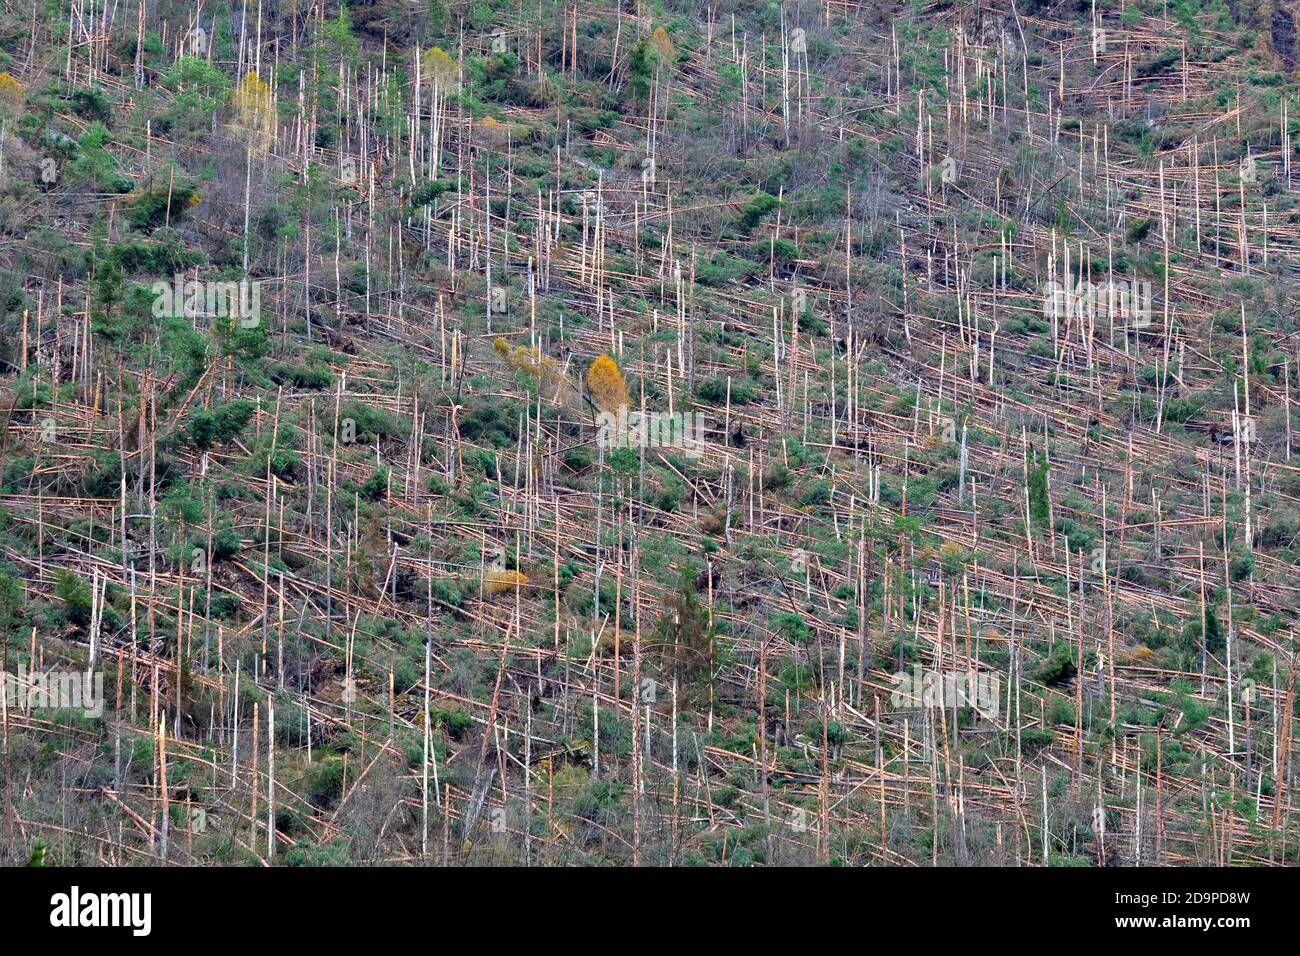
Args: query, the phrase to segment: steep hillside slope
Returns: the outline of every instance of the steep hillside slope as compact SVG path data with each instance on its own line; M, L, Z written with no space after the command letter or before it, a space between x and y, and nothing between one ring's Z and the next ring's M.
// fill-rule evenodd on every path
M0 631L9 675L86 673L102 680L103 708L11 696L4 712L3 832L9 862L186 863L1093 864L1291 863L1297 855L1294 738L1300 462L1291 456L1297 322L1294 15L1286 3L591 3L119 3L62 0L0 16Z

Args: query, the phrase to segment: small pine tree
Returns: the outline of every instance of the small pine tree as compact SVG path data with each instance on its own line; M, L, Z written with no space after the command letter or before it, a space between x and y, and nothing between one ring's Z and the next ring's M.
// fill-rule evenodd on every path
M666 611L656 623L657 639L665 665L677 679L686 694L683 703L687 705L707 699L707 689L711 681L715 658L713 631L709 624L708 610L700 600L688 575L684 572L679 587L665 602Z
M1048 531L1049 518L1048 489L1047 479L1048 465L1046 457L1035 448L1033 450L1028 475L1028 484L1031 520L1036 532L1044 533Z

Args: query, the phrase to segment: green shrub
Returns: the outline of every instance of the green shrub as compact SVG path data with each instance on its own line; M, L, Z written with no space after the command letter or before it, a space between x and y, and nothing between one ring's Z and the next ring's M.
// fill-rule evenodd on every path
M67 619L76 626L85 627L90 623L92 604L90 586L72 571L60 570L56 578L56 595L64 602Z

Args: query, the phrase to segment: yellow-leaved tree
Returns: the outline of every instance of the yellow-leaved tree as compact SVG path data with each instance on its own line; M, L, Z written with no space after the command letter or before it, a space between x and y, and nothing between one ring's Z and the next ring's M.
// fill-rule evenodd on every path
M629 404L625 379L614 359L607 355L602 355L593 361L587 372L587 385L592 401L601 412L614 412Z
M651 42L659 56L665 64L670 65L676 61L676 54L672 43L664 27L660 26L654 29L651 36Z
M430 112L432 120L432 162L428 172L432 178L436 178L440 172L442 145L447 123L445 115L447 95L459 87L460 71L456 60L438 46L421 52L417 46L416 57L420 85L431 88Z
M245 75L235 91L232 100L235 115L234 126L246 136L251 147L258 151L267 151L275 138L275 112L272 92L269 87L253 70Z
M487 116L478 122L479 137L486 145L495 146L504 145L510 138L518 138L521 130L514 124L499 121L493 117Z
M420 56L421 83L430 85L445 92L454 88L458 80L459 71L455 59L442 49L435 46L423 52Z
M20 111L25 99L25 92L22 84L6 70L0 73L0 105L6 113L16 113Z
M508 592L513 591L528 584L528 579L525 573L515 570L491 568L484 571L484 590L487 595L493 596Z
M528 374L538 382L540 394L548 400L569 404L581 400L578 391L565 377L561 368L553 359L540 353L539 349L522 346L511 347L503 338L499 337L494 340L493 349L505 364Z

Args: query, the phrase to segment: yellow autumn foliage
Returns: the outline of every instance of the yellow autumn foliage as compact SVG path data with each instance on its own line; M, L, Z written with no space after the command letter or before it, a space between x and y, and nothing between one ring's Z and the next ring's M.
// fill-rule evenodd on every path
M509 365L525 372L534 377L538 377L542 368L542 357L536 349L523 346L517 346L512 349L504 338L498 337L493 344L494 351Z
M10 109L20 109L25 99L25 92L22 84L7 71L2 71L0 75L0 104Z
M235 116L234 125L248 137L251 145L260 150L268 149L273 141L275 132L275 114L273 96L269 86L253 71L249 71L239 84L232 99Z
M676 56L674 48L664 27L660 26L654 29L651 38L651 42L657 52L664 62L670 64L675 62Z
M527 584L529 580L525 574L516 570L508 570L492 568L485 571L484 576L484 585L485 593L489 595L498 595L512 590Z
M435 46L419 54L420 79L422 84L435 86L442 91L453 89L458 83L459 70L455 59L442 49Z
M587 375L587 384L592 400L599 410L612 413L629 404L625 380L614 359L607 355L601 355L589 367Z
M490 145L502 145L512 138L519 139L521 127L515 124L501 122L490 116L486 116L478 124L479 138Z
M577 390L565 377L561 368L553 359L540 353L539 349L522 346L511 347L504 338L498 337L493 341L493 349L506 364L527 374L539 383L539 389L547 399L554 401L573 401L578 398Z

